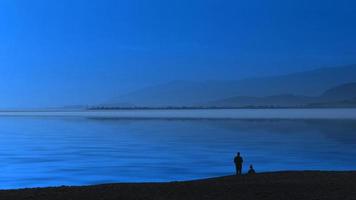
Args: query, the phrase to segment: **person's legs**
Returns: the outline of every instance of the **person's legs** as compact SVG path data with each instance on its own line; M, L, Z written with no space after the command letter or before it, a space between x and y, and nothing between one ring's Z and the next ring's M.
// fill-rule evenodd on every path
M242 173L242 166L238 166L238 175L241 175Z

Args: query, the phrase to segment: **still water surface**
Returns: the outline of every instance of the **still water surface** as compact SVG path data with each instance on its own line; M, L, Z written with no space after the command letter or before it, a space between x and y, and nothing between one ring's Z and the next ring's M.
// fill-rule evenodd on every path
M116 182L137 182L186 180L233 174L234 170L232 159L236 151L241 151L245 159L245 170L249 164L254 164L257 171L298 170L356 170L356 121L352 120L158 120L135 120L71 118L0 117L0 189L46 186L73 185L83 185Z

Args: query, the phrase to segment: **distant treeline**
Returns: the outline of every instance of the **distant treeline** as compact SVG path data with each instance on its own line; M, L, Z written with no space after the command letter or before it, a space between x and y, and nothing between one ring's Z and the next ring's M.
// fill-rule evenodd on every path
M140 106L134 107L121 107L101 106L97 106L87 107L87 110L191 110L212 109L278 109L299 108L345 108L356 107L354 106L346 106L342 105L338 106L332 105L334 106L325 105L321 105L315 104L313 105L289 106L277 106L273 105L267 106L253 106L233 107L229 107L211 106L207 107L203 106L180 106L154 107L138 107Z
M87 107L88 110L183 110L202 109L229 109L248 108L276 108L278 107L270 106L254 106L236 107L221 107L215 106L217 107L194 106L177 106L157 107L142 107L138 106L132 107L121 107L101 106L94 106L92 107Z

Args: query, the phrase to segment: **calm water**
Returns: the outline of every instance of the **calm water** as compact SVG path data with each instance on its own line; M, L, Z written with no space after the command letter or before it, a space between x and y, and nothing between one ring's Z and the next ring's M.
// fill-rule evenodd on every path
M194 179L232 174L234 170L232 159L236 151L241 151L246 160L245 165L253 163L257 171L293 170L298 169L343 170L356 170L356 121L350 120L120 120L76 118L42 118L0 117L0 188L14 188L67 185L81 185L116 182L169 181Z

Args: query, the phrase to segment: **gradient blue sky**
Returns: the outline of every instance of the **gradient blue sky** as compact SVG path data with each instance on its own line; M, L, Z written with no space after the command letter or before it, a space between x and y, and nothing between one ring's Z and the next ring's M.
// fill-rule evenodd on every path
M246 77L279 74L326 66L333 66L356 63L356 1L349 0L180 0L40 0L1 0L0 5L0 107L54 106L68 104L85 104L105 101L128 91L145 86L175 80L210 80L240 79Z

